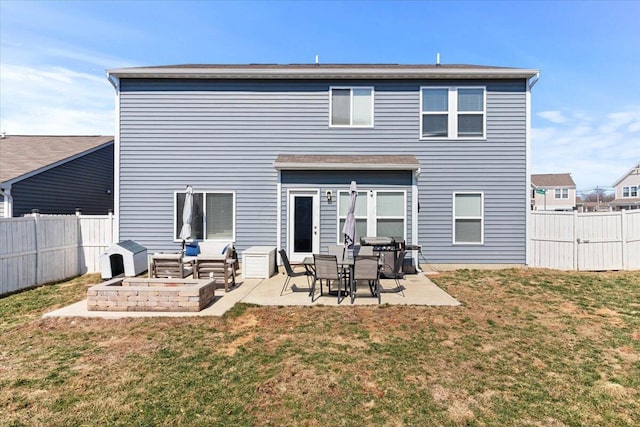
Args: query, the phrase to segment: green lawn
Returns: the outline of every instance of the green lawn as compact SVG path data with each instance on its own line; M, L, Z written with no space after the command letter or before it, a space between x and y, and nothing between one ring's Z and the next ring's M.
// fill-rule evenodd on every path
M171 318L111 320L85 319L40 319L43 313L83 298L88 285L99 279L93 275L0 298L0 425L119 425L246 426L254 425L357 426L444 425L617 426L640 425L640 272L573 273L533 270L465 271L438 274L431 279L461 302L459 307L344 306L340 307L258 307L239 305L221 318Z

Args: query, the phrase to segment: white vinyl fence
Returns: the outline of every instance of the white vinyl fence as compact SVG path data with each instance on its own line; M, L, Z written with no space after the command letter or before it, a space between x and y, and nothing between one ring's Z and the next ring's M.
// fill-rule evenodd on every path
M18 218L0 218L0 295L16 291L49 282L62 280L81 274L99 271L99 256L114 243L114 229L115 223L113 215L97 216L71 215L43 215L36 214Z
M529 247L530 253L530 266L566 270L592 271L609 270L640 270L640 210L628 211L593 213L549 212L537 211L531 213L531 222Z

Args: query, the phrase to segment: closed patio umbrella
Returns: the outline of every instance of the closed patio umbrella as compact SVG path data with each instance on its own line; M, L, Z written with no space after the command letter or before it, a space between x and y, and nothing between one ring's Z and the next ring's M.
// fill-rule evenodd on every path
M357 193L357 186L355 181L352 181L350 185L350 202L348 211L346 219L343 227L344 239L344 244L346 249L352 249L354 245L355 239L355 235L356 223L354 214L356 205Z
M183 224L179 236L182 241L182 249L184 253L184 251L186 238L187 239L191 238L192 229L191 225L193 214L193 191L192 187L188 184L186 191L183 210L182 215Z

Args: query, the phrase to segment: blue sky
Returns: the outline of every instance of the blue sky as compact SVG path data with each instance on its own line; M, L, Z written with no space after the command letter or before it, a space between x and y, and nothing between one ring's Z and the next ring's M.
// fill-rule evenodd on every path
M441 53L441 62L505 66L541 69L541 78L532 93L532 173L572 173L579 190L610 185L640 160L640 2L532 2L422 2L418 1L284 2L252 2L50 1L40 2L0 0L0 129L10 134L114 134L114 90L107 81L105 70L120 67L196 63L312 63L317 53L322 63L434 63L437 51Z

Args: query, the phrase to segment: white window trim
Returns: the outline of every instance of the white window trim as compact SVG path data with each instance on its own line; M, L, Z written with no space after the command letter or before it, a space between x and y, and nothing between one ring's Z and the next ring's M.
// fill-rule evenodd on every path
M452 244L455 245L474 246L484 245L484 227L485 223L484 212L484 192L476 191L462 191L458 192L452 192ZM480 242L456 242L456 219L480 219L481 231L481 238ZM466 216L456 217L456 205L456 195L463 195L465 194L474 195L480 195L481 199L481 217L473 216Z
M203 240L208 241L223 241L227 242L230 240L235 243L236 241L237 212L236 197L236 192L228 190L204 190L202 191L194 191L194 194L203 194ZM232 194L233 198L233 229L232 238L210 239L206 239L206 222L207 218L206 205L206 194ZM182 240L176 238L177 230L178 216L182 213L178 213L176 204L177 198L177 194L184 194L186 191L174 191L172 204L174 212L173 223L174 242L182 242ZM194 238L185 240L188 242L193 242Z
M367 216L355 216L355 219L365 219L367 224L367 236L376 236L376 227L378 219L403 219L403 240L407 241L407 190L403 189L385 189L377 190L360 188L357 192L366 192L367 201ZM378 193L403 193L404 207L402 216L378 216L376 203ZM339 220L346 219L346 216L341 216L340 213L341 194L349 193L349 190L338 190L337 194L336 219L337 228L336 241L339 244L343 242L343 235Z
M486 86L420 86L419 124L419 140L486 140L487 134L487 91ZM458 89L483 89L483 108L482 112L458 112ZM425 89L448 89L448 112L423 112L423 93ZM448 117L448 137L435 136L435 137L423 136L423 114L444 114L446 113ZM458 136L458 115L479 114L483 115L483 136Z
M565 199L569 199L569 189L567 188L558 188L554 189L554 199L559 200ZM558 197L558 193L559 191L559 195Z
M623 186L622 189L622 194L621 192L622 198L629 198L631 193L630 191L630 187L628 186ZM625 195L625 189L627 193L626 197Z
M330 128L374 128L374 116L375 94L374 86L329 86L329 115L328 120ZM370 113L371 123L370 125L353 125L353 89L369 89L371 92L371 109ZM336 125L332 124L332 109L333 101L332 103L333 91L335 89L350 90L350 124L346 125Z

